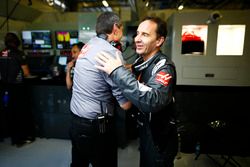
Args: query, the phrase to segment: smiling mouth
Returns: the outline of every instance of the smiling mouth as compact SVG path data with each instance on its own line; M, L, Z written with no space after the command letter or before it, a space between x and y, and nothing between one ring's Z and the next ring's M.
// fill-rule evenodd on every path
M143 48L143 45L136 45L136 49L140 49Z

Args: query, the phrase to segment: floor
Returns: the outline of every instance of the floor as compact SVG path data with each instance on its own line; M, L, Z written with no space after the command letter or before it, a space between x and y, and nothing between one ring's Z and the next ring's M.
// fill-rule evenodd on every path
M0 167L69 167L70 159L71 161L70 152L71 144L69 140L56 139L36 138L36 141L32 143L19 148L15 147L10 144L10 140L8 138L1 142L0 143ZM214 160L213 160L208 156L202 153L196 161L194 154L188 154L180 153L176 156L175 163L175 167L214 167L219 166L224 164L225 160L220 157L222 156L214 155L212 156ZM139 157L138 152L138 140L132 140L127 147L123 149L119 149L118 154L118 167L138 167L138 161ZM250 167L250 157L234 157L237 161L241 167ZM236 164L228 163L224 167L232 167L237 166Z

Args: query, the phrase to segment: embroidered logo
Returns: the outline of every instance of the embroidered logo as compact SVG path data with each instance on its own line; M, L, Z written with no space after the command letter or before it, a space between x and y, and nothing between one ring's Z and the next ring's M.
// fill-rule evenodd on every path
M8 54L9 50L5 50L3 51L2 52L2 56L4 57L8 57Z
M168 86L168 84L170 80L172 77L171 75L163 71L160 71L160 72L156 74L156 76L155 81L165 86Z
M82 58L90 48L90 45L86 44L85 44L81 50L79 55L78 58Z

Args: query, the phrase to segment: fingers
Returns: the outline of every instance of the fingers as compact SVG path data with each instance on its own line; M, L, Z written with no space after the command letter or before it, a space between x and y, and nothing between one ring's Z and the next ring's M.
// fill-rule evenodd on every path
M102 61L105 62L107 62L108 61L110 56L104 52L101 52L97 54L97 58Z
M102 71L105 71L105 68L103 66L95 65L94 65L96 68Z
M99 57L102 57L103 59L102 55L97 55L99 56L95 57L95 60L100 64L95 64L94 66L99 70L103 71L109 74L108 67L105 66L107 65L105 61L102 61L104 60Z
M101 58L100 59L100 55L99 55L95 57L95 59L100 65L104 66L106 62Z
M119 53L116 53L116 58L115 58L111 55L107 53L103 52L99 52L101 53L98 53L96 57L95 58L95 59L98 64L95 65L96 68L105 72L108 74L109 74L115 69L121 65L122 65L119 55Z

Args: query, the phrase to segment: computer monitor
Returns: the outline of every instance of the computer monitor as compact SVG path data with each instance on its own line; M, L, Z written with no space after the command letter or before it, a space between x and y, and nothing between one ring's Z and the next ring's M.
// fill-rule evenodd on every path
M58 64L63 65L61 66L66 66L67 64L67 56L59 56L58 59Z
M26 31L22 31L22 43L23 49L52 49L52 45L51 32L50 30L24 30Z
M79 42L78 37L78 32L77 30L74 30L70 31L57 31L55 32L56 40L56 49L69 49L73 46L72 45Z
M36 75L40 77L46 76L51 73L51 66L53 65L54 57L52 56L28 56L27 58L27 62L31 73L34 75Z

